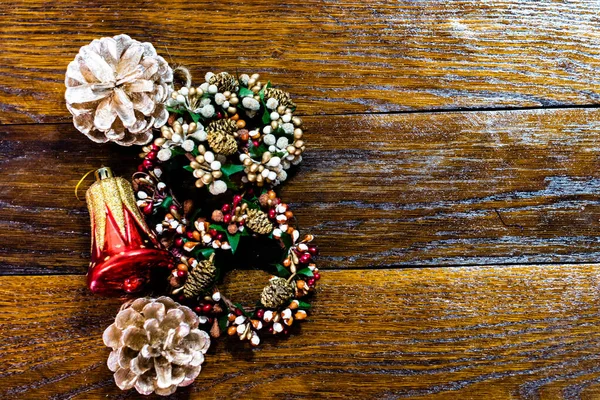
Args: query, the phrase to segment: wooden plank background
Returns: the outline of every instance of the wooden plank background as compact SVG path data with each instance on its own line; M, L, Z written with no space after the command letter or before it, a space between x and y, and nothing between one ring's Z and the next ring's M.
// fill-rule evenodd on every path
M600 399L600 312L598 305L600 234L599 109L600 19L595 2L501 0L497 1L323 1L165 2L19 0L0 3L0 398L55 399L138 398L115 388L105 362L108 352L101 343L101 333L115 315L120 301L90 296L83 283L89 256L89 221L86 206L75 199L72 190L83 173L104 163L126 177L136 168L136 150L91 143L72 127L63 101L65 68L81 46L97 37L125 32L137 39L151 41L170 62L188 65L199 80L206 71L256 72L292 93L306 122L309 147L300 171L280 191L293 206L304 230L318 235L324 279L309 319L289 340L269 341L256 350L217 341L197 382L172 398L454 398ZM247 275L233 274L226 285L238 298L254 299L265 276L257 273L250 285Z

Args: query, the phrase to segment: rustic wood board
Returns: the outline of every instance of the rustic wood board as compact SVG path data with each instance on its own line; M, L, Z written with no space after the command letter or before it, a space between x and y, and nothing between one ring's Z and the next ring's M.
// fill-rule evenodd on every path
M68 114L63 103L64 70L79 48L97 37L126 32L138 39L151 41L168 60L189 66L199 79L210 69L246 72L260 71L266 78L291 91L301 105L299 112L306 114L442 109L473 107L521 107L578 104L599 104L600 83L596 78L600 65L600 38L596 2L574 2L502 0L492 2L470 1L413 1L369 0L316 1L292 0L283 2L245 1L232 4L219 1L191 2L128 2L117 0L79 3L68 0L18 0L0 4L0 111L0 123L47 122L68 121Z
M501 111L324 117L306 117L308 150L301 169L281 190L282 197L294 206L302 228L316 235L323 252L321 262L324 267L354 268L408 265L464 265L522 263L595 262L599 256L600 183L598 135L600 131L600 109L559 109L555 110ZM31 126L0 126L0 223L3 233L0 237L0 274L40 273L84 273L89 255L89 220L85 204L75 200L73 189L85 171L104 165L114 165L118 172L128 176L138 164L137 149L93 144L67 124Z
M267 339L257 350L219 340L209 351L203 373L192 387L178 391L172 398L232 398L527 399L600 399L600 263L600 174L599 170L600 96L600 19L595 2L523 1L310 0L221 2L127 2L116 0L97 2L18 0L0 4L0 398L52 399L143 398L134 392L119 392L105 364L107 353L100 336L116 313L122 300L94 297L86 290L84 275L89 258L89 218L84 204L77 201L72 191L82 174L105 163L127 177L137 166L136 149L94 144L73 129L63 101L65 68L81 46L98 37L126 32L138 39L150 41L169 62L189 66L198 82L206 71L255 72L292 93L306 122L308 149L301 169L279 192L293 207L303 230L317 235L323 278L310 318L288 340ZM259 272L233 272L224 288L238 300L253 302L268 276Z
M519 398L530 399L563 397L595 399L600 395L600 335L597 327L600 322L599 293L600 265L558 265L541 266L489 267L353 271L332 270L325 273L310 318L301 325L301 333L281 341L265 340L262 347L252 350L235 344L227 347L222 339L210 350L200 378L191 388L177 392L176 398L223 398L330 398L349 397L394 399L401 398ZM105 364L108 351L102 344L101 333L111 321L120 304L118 300L95 297L87 293L82 276L0 277L0 366L0 397L71 399L130 398L131 394L118 391ZM250 276L239 273L229 278L227 288L232 296L244 299L248 293L258 293L267 277L259 273Z

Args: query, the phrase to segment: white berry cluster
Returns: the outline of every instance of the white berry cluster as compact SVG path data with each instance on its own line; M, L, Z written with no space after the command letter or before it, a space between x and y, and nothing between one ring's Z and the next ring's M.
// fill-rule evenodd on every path
M220 194L227 190L229 181L236 187L250 185L273 187L288 179L288 170L301 162L305 146L303 139L302 120L293 114L296 107L288 93L261 82L259 74L234 76L225 72L217 73L207 72L203 83L198 86L184 86L172 92L170 97L165 103L171 114L167 124L161 128L161 136L155 139L154 144L158 149L150 155L148 164L168 162L176 156L185 155L191 164L186 169L195 174L197 187L207 187L212 195ZM212 161L208 161L208 170L203 166L207 158L213 158L223 165L241 165L244 169L228 168L221 170L212 169ZM193 165L194 159L204 155L209 154L202 160ZM202 145L204 152L199 151Z

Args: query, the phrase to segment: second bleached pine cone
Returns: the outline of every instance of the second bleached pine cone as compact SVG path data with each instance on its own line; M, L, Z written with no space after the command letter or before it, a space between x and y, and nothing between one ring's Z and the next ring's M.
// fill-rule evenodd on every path
M223 119L214 121L209 124L206 129L208 143L212 150L219 154L227 156L235 153L238 149L238 145L233 134L237 131L237 127L235 121L227 119Z
M183 287L183 293L186 298L192 298L196 297L206 290L209 289L215 280L217 270L213 263L214 253L208 260L200 261L188 275L187 279Z
M103 340L105 344L113 349L107 361L109 369L114 372L114 378L118 387L123 390L134 388L141 394L147 395L153 393L165 396L174 393L178 387L188 386L193 382L200 372L204 356L210 345L209 335L198 328L199 322L198 316L189 308L181 305L166 296L157 299L147 298L140 298L134 301L128 306L124 306L115 318L115 322L104 331Z
M285 278L274 278L269 281L269 283L263 290L261 294L261 303L268 308L278 308L286 304L291 299L294 294L295 289L293 284L288 282Z
M246 221L246 226L250 229L256 233L264 235L271 233L273 229L273 225L270 221L267 214L259 210L255 209L250 209L247 213L248 217Z

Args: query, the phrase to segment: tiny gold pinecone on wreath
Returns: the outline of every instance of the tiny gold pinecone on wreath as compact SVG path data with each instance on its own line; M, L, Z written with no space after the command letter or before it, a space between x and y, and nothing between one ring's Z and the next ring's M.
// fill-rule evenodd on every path
M286 304L294 295L294 285L290 283L285 279L276 277L270 280L268 285L263 290L261 294L261 303L268 308L278 308Z
M147 298L140 298L123 307L116 317L115 322L104 331L103 340L105 344L113 349L107 361L109 369L114 372L114 379L119 389L126 390L134 387L141 394L147 395L154 392L159 395L170 395L179 387L188 386L193 382L200 372L204 356L210 345L209 335L198 328L199 320L196 314L190 309L177 303L168 297L161 297L157 299Z
M216 277L216 268L213 262L214 254L208 259L198 263L189 274L183 288L183 293L186 298L192 298L199 295L213 284Z
M295 103L291 99L290 93L284 91L280 89L270 88L265 88L264 93L265 101L270 98L275 98L278 102L279 106L283 106L287 108L295 109L296 107Z
M224 91L237 92L239 89L239 85L237 79L233 76L226 72L222 72L211 76L208 81L209 84L217 86L219 92L223 93Z
M250 209L247 213L248 217L246 221L246 226L250 229L256 233L264 235L269 234L273 229L273 225L270 221L267 215L263 211L255 209Z
M238 146L233 134L237 131L237 127L235 121L228 119L222 119L220 120L212 121L206 128L208 142L211 148L217 153L222 154L227 156L236 153Z

